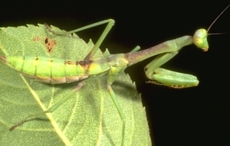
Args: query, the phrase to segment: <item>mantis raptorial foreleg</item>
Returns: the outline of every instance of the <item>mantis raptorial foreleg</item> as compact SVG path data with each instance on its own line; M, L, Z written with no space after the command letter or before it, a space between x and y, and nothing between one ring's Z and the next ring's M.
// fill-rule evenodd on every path
M189 74L181 73L164 69L162 68L158 68L167 62L171 59L178 54L178 50L182 49L181 48L177 43L177 39L176 39L170 42L165 42L165 44L169 45L173 51L171 52L165 53L156 57L156 58L145 67L145 72L146 76L152 81L148 81L148 83L153 83L155 84L167 86L175 88L184 88L188 87L197 86L199 82L197 78L194 76Z
M207 30L206 30L202 28L196 31L194 35L192 37L188 36L183 37L173 40L165 42L160 45L164 45L167 48L168 52L162 53L164 54L158 56L145 67L145 72L146 76L152 81L148 81L148 83L151 83L159 85L168 86L174 88L186 88L190 87L197 86L199 83L198 79L194 76L189 74L181 73L161 68L158 68L167 62L175 56L181 48L185 46L193 43L194 44L205 52L208 51L209 45L207 40L208 32L211 27L222 14L227 10L230 5L230 3L217 17L212 23ZM157 46L156 49L158 48Z

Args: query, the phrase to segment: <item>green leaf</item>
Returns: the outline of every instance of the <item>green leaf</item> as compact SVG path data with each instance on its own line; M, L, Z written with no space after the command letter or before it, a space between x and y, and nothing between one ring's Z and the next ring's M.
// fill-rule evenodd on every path
M120 145L122 137L122 122L115 106L106 87L107 74L105 73L90 77L84 81L84 85L81 90L70 95L69 100L64 103L52 113L42 114L37 117L26 122L10 132L9 128L31 114L44 111L51 107L55 103L72 92L79 82L55 85L38 82L28 77L22 75L6 65L2 61L0 64L0 141L1 145L93 145ZM93 47L93 42L86 43L76 35L56 35L49 31L44 25L38 24L38 26L31 25L16 27L0 28L0 50L1 56L17 55L26 56L24 55L37 56L54 57L58 58L78 60L82 60ZM112 86L117 97L120 105L126 117L125 142L125 146L132 145L151 145L145 109L142 104L141 99L136 90L135 85L131 80L129 76L122 72ZM102 51L98 51L94 57L103 57ZM66 32L54 27L51 28L56 32L64 33Z

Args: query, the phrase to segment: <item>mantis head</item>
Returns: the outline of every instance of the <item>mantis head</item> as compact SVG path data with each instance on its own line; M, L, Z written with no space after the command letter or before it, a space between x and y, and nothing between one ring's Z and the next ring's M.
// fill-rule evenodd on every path
M203 29L198 29L195 33L193 37L193 42L197 47L201 49L205 52L208 51L209 45L207 39L208 33L207 35L207 30Z
M214 20L208 28L207 30L202 28L197 30L194 35L193 38L193 43L199 48L206 52L207 51L208 51L209 46L207 40L207 36L211 34L209 33L208 35L208 33L210 29L213 25L219 18L228 8L229 6L230 8L230 3ZM213 33L210 35L223 34L221 33L217 33L213 34Z

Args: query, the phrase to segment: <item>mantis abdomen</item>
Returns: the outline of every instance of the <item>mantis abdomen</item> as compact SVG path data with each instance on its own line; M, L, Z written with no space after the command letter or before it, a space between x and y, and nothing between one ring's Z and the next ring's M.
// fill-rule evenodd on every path
M98 74L108 70L109 66L105 64L103 64L104 60L102 59L89 60L79 61L67 60L55 58L40 57L32 56L5 56L1 58L6 62L7 65L20 72L38 81L43 82L54 84L69 83L81 80L87 78L89 77L87 76Z

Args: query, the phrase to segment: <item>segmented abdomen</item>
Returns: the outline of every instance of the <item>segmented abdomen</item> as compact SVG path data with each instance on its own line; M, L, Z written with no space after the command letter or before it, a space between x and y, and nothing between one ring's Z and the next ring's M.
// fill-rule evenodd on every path
M6 56L1 58L6 62L7 65L20 72L41 82L51 83L53 84L68 83L84 79L91 75L97 74L105 71L108 70L108 66L107 68L105 65L103 69L100 65L100 63L96 63L96 62L91 60L81 61L77 61L67 60L55 58L40 57L24 56Z

